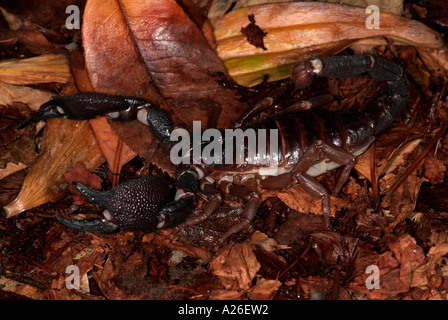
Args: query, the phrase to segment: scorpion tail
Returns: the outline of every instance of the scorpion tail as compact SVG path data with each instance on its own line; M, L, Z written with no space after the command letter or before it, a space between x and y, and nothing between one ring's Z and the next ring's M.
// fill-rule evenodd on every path
M386 87L385 98L378 101L369 111L373 123L375 135L380 133L392 123L397 115L406 107L408 101L410 89L409 82L402 67L391 61L381 57L373 56L369 54L361 54L363 55L343 56L337 56L312 59L308 61L299 63L294 67L293 74L294 81L297 88L304 88L310 84L314 76L322 77L343 78L353 77L363 73L367 73L374 79L386 82Z

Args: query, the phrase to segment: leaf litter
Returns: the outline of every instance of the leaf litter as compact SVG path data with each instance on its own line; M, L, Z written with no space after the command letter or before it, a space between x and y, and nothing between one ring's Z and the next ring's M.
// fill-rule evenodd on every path
M10 219L0 218L0 298L56 299L332 299L446 299L448 284L447 256L448 252L446 176L448 138L443 135L424 157L421 162L392 193L387 193L403 172L417 160L437 130L446 125L447 96L445 92L434 102L434 94L444 83L428 64L420 49L382 44L372 52L403 60L412 82L409 117L412 129L403 126L389 129L375 143L375 148L365 153L339 196L331 198L334 230L323 232L319 200L310 197L298 186L275 192L262 192L262 203L254 222L214 252L216 240L241 217L242 204L227 196L223 205L206 222L185 228L174 239L171 230L145 235L125 232L109 235L88 234L66 229L53 218L55 214L71 214L74 210L73 203L83 203L75 192L67 193L59 200L40 205ZM263 83L251 89L237 87L231 79L216 77L220 72L226 74L220 61L208 47L208 41L200 32L194 31L200 44L211 58L208 71L191 70L207 84L205 91L193 85L187 71L173 82L182 92L173 100L164 102L174 91L162 76L173 67L171 56L152 65L153 58L167 48L155 48L142 66L131 69L117 59L115 71L102 67L118 54L107 53L92 62L97 47L88 43L96 39L88 33L96 23L92 19L86 32L84 45L88 48L86 65L91 74L82 76L82 64L71 70L76 80L62 85L67 90L96 91L141 96L144 88L150 88L146 94L156 96L167 110L173 107L176 124L187 123L190 117L204 118L204 106L210 106L211 96L200 96L218 79L227 86L218 103L226 106L224 127L243 110L230 112L241 99L243 109L268 94L278 83ZM0 107L2 126L1 158L6 168L9 163L24 163L27 167L33 160L32 151L23 151L23 144L39 150L41 134L30 129L20 137L11 127L19 124L30 111L57 94L62 84L47 85L15 86L0 83L0 90L7 90ZM172 182L173 169L147 160L150 154L157 151L157 144L145 137L139 146L130 145L139 156L124 156L118 170L123 181L147 174L162 174ZM59 44L81 38L79 32L62 33L58 27L49 22L43 27L52 32L48 39L41 33L22 33L19 48L31 56L47 53L62 53ZM110 151L108 165L96 164L87 170L83 164L76 162L64 168L62 185L67 186L73 181L82 181L97 188L112 186L114 151ZM348 80L332 80L316 82L316 92L328 90L336 97L330 107L341 109L361 104L375 95L375 90L367 92ZM6 174L0 181L0 204L3 208L17 196L27 173L23 168ZM66 267L74 264L80 269L80 288L68 291ZM381 282L380 289L368 289L366 268L373 265L378 267ZM141 33L135 14L137 8L124 6L132 32ZM337 180L340 169L317 178L330 190ZM109 83L115 72L132 72L136 81ZM168 0L164 10L179 12L185 21L191 21L177 4ZM82 205L76 213L86 216L99 211L91 205ZM191 101L189 107L198 112L186 113L175 105L184 99ZM144 128L138 128L121 139L132 141L144 134ZM414 3L405 6L407 15L426 12ZM179 31L174 28L166 45L179 45ZM9 20L20 24L22 17L7 10ZM2 42L9 59L20 58L9 50L10 43ZM4 37L19 37L18 30L2 30ZM100 9L91 4L89 14L106 13L109 8ZM126 124L112 125L112 132L127 131ZM130 55L134 44L124 42L122 48ZM251 24L263 26L264 21L256 15ZM186 55L181 58L194 64L197 57ZM285 97L279 104L287 104L298 97ZM42 20L37 10L29 19ZM305 90L299 98L304 99L312 92ZM138 46L151 46L146 38ZM200 214L203 202L199 202L196 214ZM187 28L198 28L192 22ZM373 159L375 174L371 176ZM119 17L110 17L123 24ZM11 152L15 147L23 152Z

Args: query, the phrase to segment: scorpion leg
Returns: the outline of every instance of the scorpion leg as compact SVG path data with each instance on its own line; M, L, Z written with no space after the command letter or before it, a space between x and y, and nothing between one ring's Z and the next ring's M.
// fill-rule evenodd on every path
M217 247L222 243L229 237L234 234L240 231L248 225L254 218L256 214L257 210L259 206L259 198L253 192L249 199L246 203L241 217L239 222L234 225L223 234L218 241Z
M326 160L321 158L321 154L330 160L339 164L346 166L341 177L336 185L335 192L338 192L346 180L355 162L354 156L344 149L334 145L329 144L320 140L316 140L312 145L308 147L300 160L294 168L289 172L262 180L260 184L263 189L280 189L289 187L294 183L298 183L312 196L322 198L322 209L325 226L327 229L330 228L330 216L329 195L327 190L315 179L306 173L318 162Z
M242 116L239 121L235 124L234 128L239 128L245 124L256 114L272 106L279 98L285 94L286 90L286 86L281 86L273 90L269 96L259 101Z

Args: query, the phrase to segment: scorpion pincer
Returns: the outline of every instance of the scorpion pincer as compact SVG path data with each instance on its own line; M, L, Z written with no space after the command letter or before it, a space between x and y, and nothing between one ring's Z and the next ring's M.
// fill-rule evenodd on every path
M113 232L119 229L140 232L150 232L158 228L181 227L202 221L215 211L222 201L221 192L238 197L246 201L241 220L222 235L220 242L244 228L255 217L259 204L258 192L263 189L277 189L286 188L298 182L311 195L322 199L322 209L325 228L330 228L330 213L329 192L314 178L340 166L345 166L332 193L337 194L348 178L357 157L367 149L377 135L384 131L407 105L410 88L406 75L401 66L384 58L364 54L360 55L317 58L296 64L293 70L293 80L297 90L309 86L315 77L350 78L366 72L374 79L385 82L384 96L360 112L333 112L318 108L312 109L308 107L323 103L319 99L293 105L272 116L248 123L254 114L271 105L277 97L268 97L250 109L235 126L244 129L278 129L279 135L277 163L275 170L261 163L245 161L241 164L194 164L181 166L177 177L177 192L174 200L170 199L170 188L162 178L154 176L133 180L119 185L108 191L96 191L76 182L77 189L90 201L105 209L103 219L91 221L74 221L57 216L58 220L68 227L87 232ZM20 128L44 119L55 117L71 119L89 119L101 115L124 121L136 118L150 127L163 146L170 146L170 136L173 130L166 114L148 101L137 98L128 98L92 93L82 93L54 99L44 104L37 115L23 123ZM207 195L209 201L204 204L201 215L188 218L195 205L195 197L199 189Z

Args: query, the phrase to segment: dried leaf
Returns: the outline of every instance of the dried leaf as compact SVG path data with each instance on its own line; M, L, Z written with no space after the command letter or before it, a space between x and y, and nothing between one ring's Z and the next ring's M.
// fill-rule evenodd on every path
M400 262L400 278L403 283L410 287L427 285L426 270L419 268L426 263L425 255L421 247L417 245L415 239L409 235L407 233L394 241L389 242L388 246Z
M407 157L422 141L420 133L410 130L403 126L397 126L387 130L375 140L375 175L378 179L379 176L393 172L397 167L406 163L405 161ZM371 181L371 168L372 146L361 155L357 157L355 167L354 165L355 170Z
M407 177L407 178L392 194L387 192L387 191L398 179L396 175L392 174L385 175L380 181L380 188L385 194L381 202L381 206L385 211L395 215L395 221L388 226L386 230L391 230L399 223L408 217L414 210L421 185L425 179L417 176L415 172L414 172Z
M318 215L322 215L322 200L320 199L314 198L307 193L300 185L296 184L286 189L283 189L279 191L275 190L262 190L260 193L262 202L268 198L273 197L277 197L283 201L287 206L294 210L301 212L308 213L312 213ZM335 216L336 208L350 207L350 204L341 198L330 196L330 204L331 216Z
M431 184L438 184L443 182L445 175L446 171L446 167L443 162L438 159L430 157L426 158L423 165L425 170L424 174L425 178L427 178Z
M248 241L242 242L244 243L231 244L222 248L209 264L209 272L217 276L221 279L223 285L228 289L234 289L239 288L246 291L250 286L252 280L260 268L260 265L252 249L252 244Z
M278 290L282 284L279 280L269 280L262 278L258 283L249 290L249 297L254 300L269 300L273 298Z
M37 111L42 104L52 99L52 94L48 92L43 91L24 86L17 86L5 83L0 82L0 105L11 105L15 102L20 102L20 103L28 105L32 110Z
M238 101L233 90L220 84L225 81L226 69L196 24L192 22L175 0L137 2L128 0L122 1L108 0L100 3L96 1L89 1L84 12L83 33L83 42L85 51L86 65L94 91L113 94L142 97L158 104L167 111L171 109L187 126L191 126L193 120L202 120L205 124L210 109L217 105L223 108L220 126L229 127L236 122L239 113L234 110L244 109L245 104ZM164 101L171 101L168 106Z
M29 285L24 283L18 282L12 279L2 276L0 278L0 285L3 291L11 292L31 299L40 300L44 300L45 296L44 290Z
M104 160L98 147L94 139L87 121L67 121L64 119L50 119L47 123L46 129L42 141L42 148L39 156L25 179L21 191L15 200L3 208L6 217L10 218L24 211L53 200L57 199L64 191L66 184L63 174L71 167L73 163L79 162L83 163L88 170L93 170L99 166Z
M63 55L44 55L25 59L13 59L0 61L0 81L7 83L18 85L24 85L55 82L66 83L71 76L67 57Z
M265 75L269 75L269 80L272 81L289 77L293 66L296 62L307 60L312 56L326 56L335 54L363 39L369 38L369 41L384 37L392 38L395 44L403 44L416 46L443 53L446 48L442 38L432 30L421 23L392 14L381 11L381 27L377 29L366 29L366 20L368 16L363 8L336 4L313 2L297 2L293 3L278 3L261 5L238 9L213 22L217 47L218 56L223 60L230 74L237 83L248 86L252 86L262 81ZM254 15L257 23L267 34L264 41L267 51L257 48L249 44L241 32L241 28L245 26L249 15Z
M18 102L5 106L0 106L0 168L3 169L8 166L8 170L1 170L0 176L7 176L6 172L22 167L22 168L32 164L36 156L34 138L34 132L31 128L20 132L16 130L17 124L29 117L31 113L29 108L23 104Z
M121 149L118 146L120 142L120 138L111 127L108 122L106 118L102 117L90 120L93 132L96 139L104 157L105 157L111 170L116 170L116 173L120 173L123 166L137 155L126 143L122 142ZM120 150L119 154L116 153Z
M69 190L72 194L74 203L77 204L82 204L87 202L85 198L81 195L76 186L71 183L75 181L82 183L87 186L100 191L102 187L101 184L103 180L98 176L89 172L81 163L77 162L63 175L69 184Z

